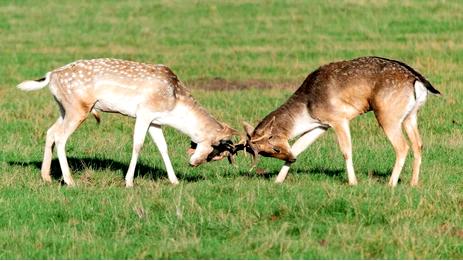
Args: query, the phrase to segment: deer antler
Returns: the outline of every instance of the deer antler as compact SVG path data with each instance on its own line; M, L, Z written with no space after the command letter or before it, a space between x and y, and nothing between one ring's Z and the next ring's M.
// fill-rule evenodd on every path
M234 150L232 154L232 158L233 157L240 151L243 150L251 155L253 159L252 168L253 168L256 166L257 162L257 153L255 149L247 142L247 137L243 135L240 135L240 141L237 143L232 146L234 146Z

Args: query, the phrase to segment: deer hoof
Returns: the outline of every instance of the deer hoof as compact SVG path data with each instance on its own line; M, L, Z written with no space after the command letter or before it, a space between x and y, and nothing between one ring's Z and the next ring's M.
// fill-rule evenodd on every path
M51 177L50 175L42 175L43 182L44 181L47 183L51 183L52 182Z

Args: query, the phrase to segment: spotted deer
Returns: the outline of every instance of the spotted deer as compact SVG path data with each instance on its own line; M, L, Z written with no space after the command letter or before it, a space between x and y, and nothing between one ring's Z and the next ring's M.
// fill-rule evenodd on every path
M208 161L221 159L225 157L232 157L232 148L231 137L239 133L227 125L218 121L196 102L186 87L167 66L112 59L94 59L92 60L79 60L49 72L40 80L23 82L16 87L22 90L29 91L41 89L48 85L50 90L58 104L60 111L59 119L47 130L43 163L41 169L41 173L43 180L51 182L50 168L54 145L56 144L58 157L64 181L69 186L75 185L69 169L65 151L66 142L69 137L88 116L91 111L98 120L98 111L118 113L136 118L133 140L133 149L130 164L125 178L127 187L133 186L133 180L137 160L147 132L149 133L160 152L165 165L169 181L174 184L178 184L168 153L168 148L160 125L168 125L191 137L193 147L189 149L190 156L189 165L196 166Z
M409 147L402 133L402 126L411 142L414 158L411 185L417 186L421 162L422 141L417 127L417 112L426 100L428 92L437 95L441 94L422 75L407 65L401 62L378 57L363 57L352 60L336 62L325 65L310 73L300 87L284 104L268 115L259 123L255 129L248 123L243 123L247 136L246 140L239 145L254 155L254 159L259 155L281 159L285 162L276 179L277 184L284 181L292 164L300 154L328 129L333 128L346 163L349 185L357 185L352 159L352 148L349 124L350 120L369 111L373 111L379 124L394 148L396 155L396 159L389 183L392 187L396 186L408 152ZM291 147L288 140L300 136Z

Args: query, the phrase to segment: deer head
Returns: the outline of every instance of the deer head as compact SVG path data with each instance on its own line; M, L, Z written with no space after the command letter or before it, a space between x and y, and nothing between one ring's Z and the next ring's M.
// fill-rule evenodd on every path
M199 143L191 142L191 145L187 152L190 156L190 165L197 166L205 162L216 161L220 160L226 157L230 164L234 164L235 147L232 141L232 137L239 134L239 132L228 125L224 123L221 123L221 128L217 129L215 134L210 140L206 140Z
M274 132L273 131L275 123L275 117L272 117L271 119L260 123L256 129L246 122L243 122L243 124L246 135L245 140L244 138L237 144L235 146L235 151L244 150L253 156L253 166L255 166L257 162L257 156L260 155L266 157L274 157L289 162L293 162L296 160L291 151L288 139L285 135Z

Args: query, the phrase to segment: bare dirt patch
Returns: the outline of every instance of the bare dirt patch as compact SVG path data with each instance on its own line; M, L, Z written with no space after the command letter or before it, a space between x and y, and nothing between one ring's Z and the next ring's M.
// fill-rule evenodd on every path
M301 84L297 82L275 82L262 80L258 80L254 79L241 81L237 80L228 80L221 78L205 78L201 79L192 80L185 83L189 88L215 91L234 90L241 90L253 88L262 89L268 89L272 88L283 89L295 90Z

